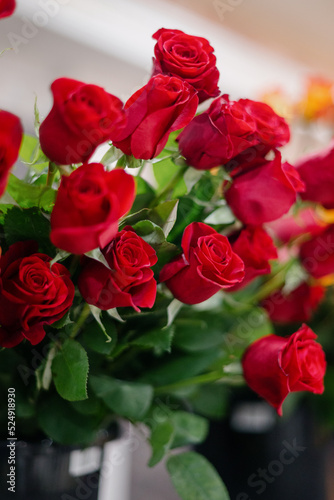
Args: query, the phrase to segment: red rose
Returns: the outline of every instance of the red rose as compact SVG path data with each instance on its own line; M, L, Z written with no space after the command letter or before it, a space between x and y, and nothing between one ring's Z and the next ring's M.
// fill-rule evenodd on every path
M225 194L226 200L236 216L245 224L260 225L266 222L274 220L280 217L289 210L296 200L297 192L303 191L303 184L298 175L296 169L287 163L281 163L281 154L276 150L274 159L269 161L262 158L258 158L232 173L233 180L232 184Z
M305 184L306 189L301 196L304 200L308 200L320 203L326 208L330 209L334 208L334 141L332 141L330 145L324 150L322 152L313 154L306 157L297 162L296 167L301 178Z
M318 337L305 323L300 329L289 337L285 338L274 335L269 335L254 342L246 349L242 361L245 379L250 388L263 398L277 410L278 414L282 416L282 404L287 395L291 392L302 391L307 391L318 394L323 393L324 389L323 379L325 374L326 366L325 356L321 346L314 340Z
M11 167L12 167L17 160L22 139L23 131L21 123L18 117L6 111L0 110L0 196L3 194L6 188Z
M246 99L240 99L239 102L254 120L256 129L255 135L259 140L259 142L268 146L272 149L283 146L290 141L290 129L285 119L276 114L270 106L264 103Z
M180 77L194 87L198 92L199 101L202 102L209 98L216 97L220 92L218 88L219 72L216 66L216 58L213 54L214 50L206 39L200 37L188 35L179 30L172 30L162 28L156 32L152 37L157 40L154 50L155 55L153 71L153 75L161 73Z
M290 215L286 215L281 218L266 224L266 227L271 230L278 239L283 243L288 243L292 240L299 238L298 241L300 241L300 237L314 236L321 233L327 225L319 219L315 210L313 207L307 207L299 210L297 214Z
M74 171L67 177L62 177L54 208L51 215L51 241L57 247L75 254L83 254L99 247L104 248L116 234L118 230L118 220L130 210L135 197L135 183L133 177L119 168L109 172L105 170L102 164L93 163L83 165Z
M198 222L192 222L184 231L181 244L183 253L164 266L160 274L159 280L166 283L166 285L177 299L186 304L196 304L207 300L221 289L230 287L242 281L244 277L244 264L240 257L234 253L226 236L220 234L206 224Z
M300 258L303 265L308 272L315 278L321 278L327 275L334 273L334 225L330 225L318 235L310 240L303 243L300 248Z
M207 111L195 117L178 137L180 151L190 165L198 169L209 169L213 167L227 163L229 160L250 147L255 145L259 142L254 135L256 131L255 123L253 119L246 110L244 105L237 101L229 101L227 94L214 100Z
M229 291L234 291L244 287L251 281L258 276L270 273L271 271L271 266L268 260L275 259L278 257L276 248L271 238L261 226L248 226L236 234L231 235L229 238L232 249L243 261L245 266L245 277L242 282L232 287Z
M12 15L16 7L16 1L14 0L0 0L0 19L3 18L7 17Z
M49 114L40 126L40 141L42 150L51 161L61 164L68 164L85 162L89 159L98 145L108 140L114 140L124 124L125 117L122 102L116 97L106 92L102 88L95 85L88 85L79 81L66 78L61 78L54 81L51 86L54 99L53 107Z
M62 318L72 305L75 290L68 271L63 265L56 263L50 267L51 257L37 252L38 246L36 242L26 241L13 244L0 260L0 286L1 290L0 303L0 345L4 347L14 347L25 338L34 345L40 342L45 337L44 325L49 325Z
M134 232L131 227L125 227L102 251L111 270L95 260L85 259L82 272L79 277L78 284L80 292L87 303L92 304L101 309L106 310L118 307L133 307L137 312L141 306L150 308L154 305L156 294L156 284L151 267L157 262L157 257L153 248Z
M164 75L157 75L131 97L125 105L127 118L127 124L118 138L113 144L126 154L141 159L151 159L159 154L166 144L170 133L187 125L195 115L198 103L196 92L190 85L178 78Z
M283 324L287 323L308 321L324 297L325 291L325 287L318 285L309 285L308 283L304 282L288 294L283 294L281 290L278 290L266 298L261 304L267 311L272 321Z

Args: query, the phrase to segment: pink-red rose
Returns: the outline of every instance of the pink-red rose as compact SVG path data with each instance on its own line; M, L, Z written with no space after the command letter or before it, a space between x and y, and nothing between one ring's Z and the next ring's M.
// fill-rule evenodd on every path
M332 141L330 145L324 150L318 153L312 154L298 161L296 167L301 178L305 184L305 191L301 194L302 199L316 202L321 204L326 208L330 209L334 208L334 141Z
M0 196L3 194L6 188L11 167L12 167L17 160L22 139L23 131L21 123L18 117L6 111L0 110Z
M261 226L247 226L247 227L229 237L232 249L243 261L245 266L245 276L242 282L232 287L229 291L234 291L244 287L252 280L261 275L268 274L271 270L271 266L269 261L278 257L276 248L271 238Z
M85 259L82 271L79 277L78 283L79 289L85 301L96 306L102 310L106 310L118 307L133 307L137 312L141 306L150 308L154 305L156 294L156 284L151 267L157 262L157 257L153 248L134 232L131 227L127 227L119 232L116 236L102 251L110 268L92 259Z
M250 388L263 398L277 410L278 414L282 416L282 403L290 392L307 391L317 394L322 394L324 390L323 380L326 369L325 356L321 346L314 340L318 337L305 323L300 329L289 337L284 338L274 335L269 335L254 342L245 351L242 362L245 379Z
M187 82L195 88L198 92L199 101L202 102L209 98L216 97L220 92L218 88L219 72L216 66L216 56L213 54L214 50L205 38L189 35L179 30L166 29L162 28L156 32L152 37L157 40L154 50L155 56L153 60L153 75L161 73L179 77Z
M195 115L198 103L196 92L188 83L179 78L162 75L157 75L150 79L147 84L130 97L125 106L126 110L127 124L113 144L127 154L139 159L151 159L157 156L163 149L171 132L181 129L188 124Z
M281 242L286 244L298 238L299 243L311 236L315 236L323 232L327 224L320 220L314 208L312 207L303 207L297 212L299 213L288 214L276 220L266 224L267 229L269 229Z
M14 0L0 0L0 19L3 18L7 17L12 15L16 7L16 1Z
M196 304L206 300L222 289L230 287L242 281L244 277L244 264L240 257L234 253L226 236L220 234L206 224L198 222L192 222L184 231L181 245L184 252L161 269L159 280L165 283L176 299L187 304Z
M59 78L52 83L51 88L53 94L54 102L52 109L41 125L39 130L41 147L46 156L52 161L59 164L71 164L86 162L94 152L97 146L106 141L115 139L124 125L125 115L122 102L116 97L106 92L103 88L67 78Z
M54 208L51 215L51 241L57 247L75 254L83 254L99 247L104 248L118 232L118 220L129 211L135 198L135 183L133 177L120 169L116 169L109 172L105 170L103 165L98 163L82 165L72 172L70 176L63 176L58 191Z
M334 225L330 225L318 235L303 243L300 248L300 258L303 265L310 275L318 279L330 274L334 273Z
M322 300L325 294L325 287L318 285L310 285L304 281L303 283L286 295L280 290L278 290L263 300L261 305L266 309L272 321L279 323L303 322L309 320Z
M258 158L232 173L233 181L231 186L226 190L225 195L226 200L236 216L240 220L245 224L258 225L277 219L287 212L296 201L297 193L304 189L304 185L295 168L286 162L282 164L281 159L281 154L276 150L274 160L267 160L262 158Z
M14 347L25 338L34 345L40 342L45 337L44 325L50 325L63 317L72 305L75 290L68 271L62 264L57 263L50 265L52 259L48 255L37 253L38 247L37 243L32 241L14 243L0 259L0 287L1 291L0 300L0 345L4 347Z

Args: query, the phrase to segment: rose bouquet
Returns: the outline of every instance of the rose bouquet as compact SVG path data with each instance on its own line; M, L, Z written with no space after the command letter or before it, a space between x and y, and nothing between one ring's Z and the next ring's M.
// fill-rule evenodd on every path
M224 485L205 459L193 451L169 454L174 448L198 443L206 437L208 419L223 415L228 386L245 382L282 414L282 402L291 391L323 392L325 356L313 330L304 324L288 337L275 335L270 318L306 322L324 294L323 286L312 279L323 275L322 238L331 238L331 228L303 218L306 213L299 196L309 192L302 166L298 170L283 160L278 148L289 142L289 125L267 105L247 99L232 102L227 95L220 95L214 50L206 39L170 29L161 29L152 36L155 40L152 78L124 104L99 86L59 77L51 86L54 102L51 111L41 123L36 109L35 118L36 137L23 133L19 118L7 111L0 111L0 229L2 253L0 261L0 365L1 397L5 400L9 386L16 389L17 436L27 440L45 434L57 443L86 445L93 442L98 430L120 418L145 427L153 450L149 465L153 466L167 455L166 465L181 498L229 498ZM290 250L288 243L296 225L307 239ZM291 288L291 272L301 268L301 261L306 267L296 289ZM10 172L18 157L26 166L23 180ZM7 410L1 405L1 429L7 429ZM198 104L213 98L208 109L196 115ZM288 304L301 294L303 301L300 310ZM304 226L293 222L297 209ZM294 210L282 227L281 216ZM289 238L280 238L289 223ZM109 145L102 153L100 145Z

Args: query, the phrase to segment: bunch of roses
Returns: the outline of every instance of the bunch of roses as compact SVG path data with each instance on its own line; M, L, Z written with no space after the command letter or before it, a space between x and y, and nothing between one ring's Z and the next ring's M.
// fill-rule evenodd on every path
M66 78L57 79L51 86L54 100L52 109L40 126L39 138L43 152L55 166L79 164L69 175L63 173L51 217L51 241L55 247L81 256L99 247L105 260L104 264L88 257L82 257L78 288L85 301L104 310L129 306L138 311L143 307L151 308L155 303L157 284L152 268L157 262L156 251L129 226L119 231L119 222L130 210L135 198L135 182L133 177L118 167L110 171L99 163L88 163L97 146L109 140L125 154L143 160L153 159L162 152L171 132L183 129L177 139L180 151L190 167L205 170L225 165L233 182L225 182L222 188L226 201L242 225L226 237L203 222L193 222L186 227L181 242L182 252L162 268L159 278L177 299L186 304L197 304L206 300L222 289L238 290L258 276L270 273L270 260L277 258L277 251L263 224L277 219L287 213L305 187L296 169L283 160L278 149L290 140L289 126L267 105L246 99L231 102L227 95L219 96L218 81L219 75L213 50L207 40L175 30L161 29L152 36L156 39L152 78L125 103L99 87ZM38 252L34 242L21 242L11 246L1 259L0 346L12 347L26 338L33 344L40 342L44 335L44 326L60 319L71 307L74 295L74 286L65 267L51 262L51 258ZM259 350L260 342L244 358L245 376L250 385L280 411L281 402L291 390L310 390L318 393L323 391L322 381L325 365L321 349L314 341L315 335L304 329L288 341L271 336L266 338L271 347ZM0 189L4 192L10 170L17 158L22 136L22 129L18 118L2 110L0 116ZM271 397L253 382L263 376L263 371L272 369L274 356L277 360L272 385L267 374ZM195 116L198 103L215 97L207 111ZM311 368L308 362L314 350L318 355Z

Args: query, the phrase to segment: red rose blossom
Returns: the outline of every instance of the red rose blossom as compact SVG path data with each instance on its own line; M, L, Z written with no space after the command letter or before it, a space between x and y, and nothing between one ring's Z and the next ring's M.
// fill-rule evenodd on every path
M269 261L278 257L276 248L271 238L261 226L248 226L237 233L230 236L229 237L232 249L243 261L245 266L245 277L242 282L233 286L229 291L235 291L245 286L255 278L261 275L267 274L271 272L271 266Z
M181 245L184 253L178 256L164 266L161 270L159 280L165 283L176 299L187 304L196 304L207 300L221 289L228 288L242 281L244 277L244 264L240 257L234 253L226 236L220 234L206 224L198 222L194 222L187 226L184 232Z
M308 241L303 243L300 248L300 258L303 265L310 275L318 279L330 274L334 273L334 225L332 224L326 228L319 234Z
M216 66L216 58L213 54L214 50L205 38L189 35L179 30L168 29L160 28L152 37L157 40L154 50L155 56L153 60L154 65L153 70L153 75L161 73L179 77L194 87L198 92L199 101L202 102L209 98L216 97L220 92L218 88L219 72Z
M0 0L0 19L3 18L7 17L12 15L16 7L16 1L14 0Z
M277 410L278 414L282 416L282 403L290 392L307 391L317 394L322 394L324 390L323 380L326 368L325 356L321 346L314 340L318 337L305 323L300 329L289 337L284 338L274 335L269 335L254 342L247 348L243 356L242 363L245 379L250 388L263 398Z
M124 124L125 116L122 102L116 97L108 93L102 88L95 85L88 85L82 82L66 78L59 78L52 83L51 88L54 100L53 108L42 123L39 130L41 147L44 153L51 161L61 164L69 164L85 162L90 158L98 145L106 141L115 139Z
M134 232L131 227L126 227L102 250L110 269L95 260L86 258L78 282L79 289L86 302L94 305L103 310L119 307L133 307L137 312L141 306L150 308L154 305L156 294L156 284L151 267L157 262L157 257L153 248Z
M287 163L281 163L281 154L276 150L274 160L267 160L262 158L258 158L232 173L233 181L231 186L226 190L225 197L227 202L238 219L245 224L259 225L276 219L280 217L289 210L296 200L297 193L303 190L304 186L295 168Z
M301 322L308 321L322 300L325 294L325 287L318 285L310 285L304 281L303 283L286 295L279 289L266 298L261 304L267 311L271 320L275 322L284 324L294 322Z
M196 116L178 137L179 146L181 154L186 158L188 164L198 169L209 169L216 166L225 164L232 158L252 146L256 145L260 142L255 136L256 129L254 120L243 105L236 101L229 101L227 94L214 100L211 104L208 110Z
M12 167L17 160L22 139L23 131L21 123L18 117L6 111L0 110L0 196L3 194L6 188L11 167Z
M189 84L179 78L162 75L156 75L147 84L130 97L125 106L127 119L127 123L114 145L120 149L126 154L141 159L151 159L157 156L163 149L171 132L181 129L188 124L195 115L198 103L196 92Z
M99 247L104 248L116 234L118 230L118 220L130 210L135 197L135 183L133 177L120 169L116 169L109 172L105 170L103 165L98 163L82 165L72 172L70 176L63 176L58 191L54 208L51 215L51 232L50 237L53 244L57 247L75 254L83 254Z
M296 213L284 215L284 216L276 220L266 224L266 228L270 230L282 243L286 244L298 238L298 242L310 236L315 236L323 232L327 224L320 220L315 209L312 207L303 207Z
M72 305L75 290L68 271L62 264L56 263L50 266L52 258L45 254L37 253L38 243L31 241L17 242L10 246L8 250L0 259L0 286L1 290L0 303L0 345L4 347L14 347L25 338L34 345L40 342L45 337L44 325L50 325L63 317Z

